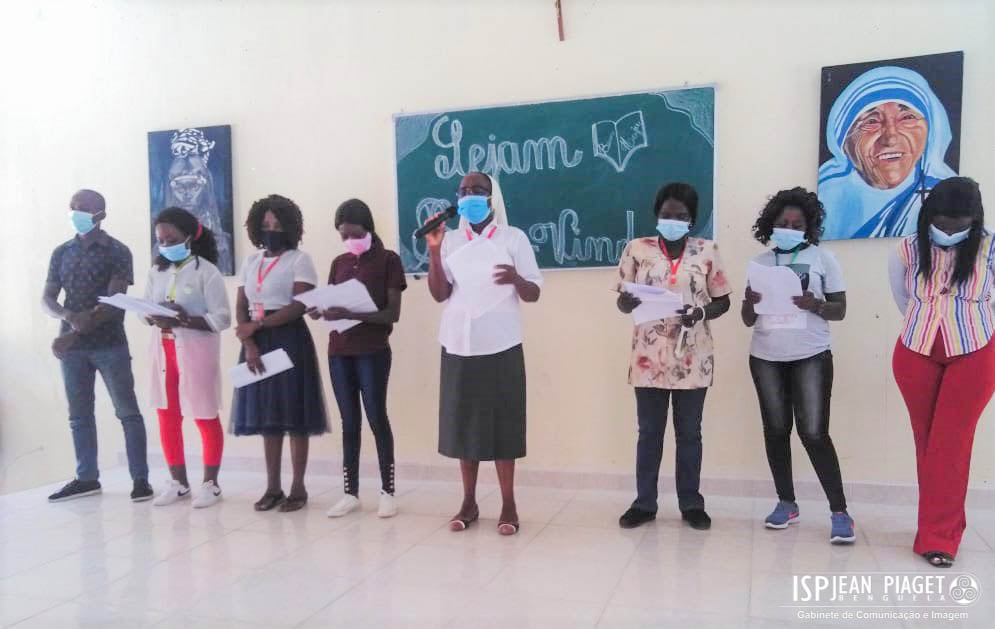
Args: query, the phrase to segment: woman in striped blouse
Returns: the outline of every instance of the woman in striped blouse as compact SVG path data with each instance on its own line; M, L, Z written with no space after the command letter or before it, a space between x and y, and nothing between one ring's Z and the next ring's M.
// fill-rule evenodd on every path
M995 279L993 235L985 230L982 200L978 184L969 178L953 177L936 184L927 198L920 213L917 234L904 238L890 263L890 281L895 301L904 314L904 325L893 356L893 372L909 411L916 448L919 495L918 529L913 549L936 567L951 567L966 525L964 508L975 429L980 416L995 391L995 343L990 343L995 326L991 300Z

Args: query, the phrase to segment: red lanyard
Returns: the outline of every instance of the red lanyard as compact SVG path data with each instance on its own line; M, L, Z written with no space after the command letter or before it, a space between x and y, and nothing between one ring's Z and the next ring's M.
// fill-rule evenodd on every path
M257 295L261 293L263 282L280 260L282 254L269 264L265 271L263 271L263 260L261 259L259 267L257 271L257 287L256 291Z
M675 260L677 261L671 259L662 238L658 242L661 250L668 261L671 271L669 279L669 285L677 285L677 274L683 260L683 257L686 250L686 245L680 256Z
M493 225L489 231L486 237L489 239L491 239L496 231L497 227L496 225ZM466 232L468 240L473 240L473 233L471 229L467 228Z

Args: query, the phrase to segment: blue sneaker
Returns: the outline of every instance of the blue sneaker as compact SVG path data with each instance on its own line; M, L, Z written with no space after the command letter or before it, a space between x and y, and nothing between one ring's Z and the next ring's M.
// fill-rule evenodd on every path
M783 501L779 501L774 510L765 520L765 527L773 529L782 529L786 528L792 523L798 521L800 513L796 503Z
M831 521L832 525L830 542L833 544L849 544L854 542L856 538L854 531L854 520L845 512L837 512L831 514Z

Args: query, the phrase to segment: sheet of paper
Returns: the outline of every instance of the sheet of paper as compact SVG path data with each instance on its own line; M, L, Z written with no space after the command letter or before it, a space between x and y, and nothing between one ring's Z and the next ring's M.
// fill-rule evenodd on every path
M334 307L340 307L356 313L372 313L378 310L365 286L359 280L351 279L340 284L327 285L296 295L294 299L302 303L309 308L318 308L322 310ZM333 321L322 321L323 326L330 332L335 331L340 333L362 323L357 320L348 319Z
M99 302L107 305L144 316L158 316L174 318L177 313L166 307L145 299L134 297L122 293L118 293L108 297L98 297Z
M655 286L630 282L622 282L621 289L641 299L646 298L654 298L668 295L674 293L666 288Z
M634 325L641 325L648 322L666 319L672 319L679 316L677 312L683 308L684 302L681 295L665 288L629 282L622 282L622 289L641 300L641 304L632 311Z
M751 290L761 294L761 301L754 306L754 311L759 315L797 315L802 311L794 304L791 298L802 295L801 283L797 274L789 268L782 266L766 266L751 261L749 268L748 281Z
M510 256L487 238L478 238L461 247L447 258L446 262L452 272L455 283L459 286L462 300L469 308L471 317L476 318L491 310L516 293L512 285L499 285L494 283L495 266L502 264L513 264Z
M293 368L291 360L285 350L281 348L262 355L261 359L265 368L265 372L261 374L254 374L249 369L247 363L241 363L229 369L229 374L234 388L240 388L265 379Z

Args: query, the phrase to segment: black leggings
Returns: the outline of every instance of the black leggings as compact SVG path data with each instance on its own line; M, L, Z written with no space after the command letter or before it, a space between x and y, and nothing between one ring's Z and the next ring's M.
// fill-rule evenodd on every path
M846 504L837 454L828 432L833 371L832 352L826 351L810 358L787 362L772 362L750 356L750 368L758 396L763 424L767 456L779 499L788 502L795 502L792 472L790 438L793 420L797 424L798 432L828 499L833 512L846 511Z
M358 495L359 485L359 464L362 426L361 399L376 443L380 467L382 490L389 494L394 494L394 441L386 407L388 382L392 359L390 347L372 353L354 356L332 356L328 359L333 389L342 418L344 492L348 494Z

